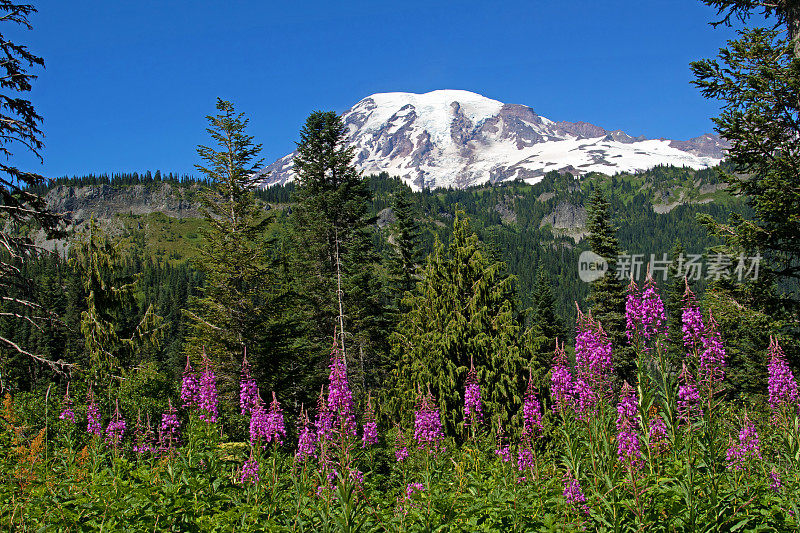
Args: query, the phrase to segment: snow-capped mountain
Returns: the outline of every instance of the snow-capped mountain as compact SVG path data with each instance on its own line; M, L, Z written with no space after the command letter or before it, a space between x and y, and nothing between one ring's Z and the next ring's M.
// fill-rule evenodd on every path
M471 92L458 90L438 90L423 94L395 92L374 94L360 101L341 116L348 129L347 144L355 148L355 164L366 174L385 172L400 177L417 190L423 187L463 187L490 182L518 179L536 183L548 171L568 171L576 175L594 171L610 174L641 171L663 164L704 168L720 163L728 144L717 136L709 134L687 141L632 137L619 130L612 131L584 122L556 122L536 114L532 108L522 105L502 103ZM284 183L293 179L293 153L276 161L265 169L265 185Z

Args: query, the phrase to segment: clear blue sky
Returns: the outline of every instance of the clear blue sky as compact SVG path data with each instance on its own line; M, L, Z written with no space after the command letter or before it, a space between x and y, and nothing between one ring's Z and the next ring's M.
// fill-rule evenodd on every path
M421 2L252 1L51 0L35 2L40 12L33 16L33 32L1 31L24 43L47 62L30 97L45 120L44 164L30 167L48 176L106 172L155 170L193 172L196 144L206 142L204 116L213 112L217 96L231 100L251 118L250 133L263 144L266 163L291 151L306 116L315 109L343 111L371 93L393 91L424 92L437 89L467 89L504 102L526 104L553 120L585 121L637 135L685 139L713 130L710 119L719 109L690 85L689 61L714 55L734 31L707 26L716 13L698 0L560 0ZM22 156L17 163L31 165L33 161Z

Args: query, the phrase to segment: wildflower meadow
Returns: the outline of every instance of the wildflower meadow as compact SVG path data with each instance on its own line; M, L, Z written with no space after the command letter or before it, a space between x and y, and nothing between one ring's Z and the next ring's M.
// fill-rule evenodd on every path
M664 306L651 280L642 291L631 283L626 304L627 335L638 356L636 383L617 383L613 376L611 344L601 324L589 314L579 313L574 351L559 343L543 387L537 389L531 377L521 403L521 427L501 427L483 405L476 369L471 367L463 387L464 435L445 435L438 400L420 382L416 411L394 419L380 411L380 399L368 396L357 411L344 359L334 343L327 382L316 404L287 415L278 396L260 391L246 359L241 363L238 406L250 439L233 443L220 419L217 380L208 359L186 366L175 400L157 421L121 410L116 400L112 411L102 414L91 388L82 402L67 385L63 398L46 403L60 408L41 419L24 419L19 413L21 403L6 395L3 417L11 423L2 432L2 472L9 481L0 485L0 520L5 530L256 531L693 531L797 531L800 506L800 426L797 383L775 338L768 348L768 405L760 408L727 402L722 384L726 369L724 338L713 317L704 315L688 288L683 301L682 333L686 354L681 361L669 361L663 348L667 332Z

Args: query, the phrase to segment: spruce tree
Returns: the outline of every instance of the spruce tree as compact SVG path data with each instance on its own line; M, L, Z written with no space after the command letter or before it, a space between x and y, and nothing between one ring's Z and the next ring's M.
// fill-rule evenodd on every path
M386 352L385 338L381 336L383 312L380 287L374 269L377 259L372 243L372 220L368 214L369 191L353 163L353 150L345 146L346 129L340 117L334 113L317 111L311 114L302 128L294 160L297 183L293 196L291 223L296 273L303 302L303 320L306 326L312 361L318 368L318 378L323 375L333 336L337 333L355 387L372 388L378 385L374 370L381 366L381 355Z
M143 362L145 350L159 347L163 334L162 325L163 319L157 315L152 304L139 314L134 292L139 288L139 276L128 277L123 273L125 259L122 255L119 243L113 243L92 218L85 235L72 246L70 263L82 285L82 289L85 296L85 310L81 313L80 330L85 342L85 350L89 363L88 373L97 386L110 387L112 377L119 377L120 370L133 367Z
M61 218L46 208L45 199L36 193L46 182L44 176L18 168L11 161L17 148L32 154L41 162L41 151L43 147L42 116L37 113L31 101L23 96L32 89L32 83L37 77L30 69L44 66L44 59L30 52L27 47L9 40L6 36L17 33L17 27L4 28L8 24L31 30L30 15L36 12L35 6L4 0L0 2L0 22L4 27L0 33L0 153L5 160L0 167L0 289L5 297L0 304L1 320L15 320L23 327L34 324L36 328L57 318L49 310L29 298L18 296L22 286L27 286L24 290L31 291L31 279L23 277L24 263L41 253L30 237L32 230L42 229L49 238L63 236L60 226ZM8 335L0 334L0 358L11 352L49 365L55 371L62 371L71 365L63 360L54 361L36 353L33 347L18 344ZM0 388L4 384L0 375Z
M603 276L592 282L587 300L590 302L592 315L599 320L612 342L613 352L613 366L620 380L633 382L636 364L634 351L629 345L625 334L626 328L625 310L626 290L617 273L617 259L620 254L619 243L616 236L616 229L611 220L610 204L598 187L593 193L588 210L587 229L589 233L588 239L593 252L604 258L608 264L608 269Z
M753 313L771 317L775 326L796 340L800 337L800 191L800 152L798 145L800 130L800 5L794 0L767 2L747 0L703 0L706 4L717 8L721 19L712 24L730 24L734 19L746 24L754 16L763 16L767 27L746 27L720 51L717 58L698 61L691 64L695 84L705 97L717 100L721 106L721 114L713 119L716 131L732 144L727 155L733 171L720 173L731 192L745 198L752 211L752 216L731 215L726 223L719 223L705 215L700 221L724 240L725 245L714 250L732 257L735 264L738 257L760 257L758 278L734 285L716 295L716 300L722 309L741 307L744 314ZM787 357L794 363L800 361L798 342L787 342ZM729 301L722 303L723 294Z
M396 218L392 234L395 252L392 264L392 272L394 280L393 288L400 298L405 292L413 289L419 277L418 272L423 259L421 249L421 241L420 229L416 219L417 213L409 194L402 187L395 191L392 208Z
M390 411L396 419L408 420L418 398L418 391L430 390L438 400L447 430L452 434L461 434L463 430L463 397L465 380L471 364L475 366L486 412L492 419L498 418L505 428L510 427L510 419L518 413L531 356L524 346L524 331L514 304L515 277L502 275L504 264L490 262L463 212L456 212L450 244L446 246L437 239L433 251L428 257L421 281L404 302L408 308L392 337L392 359L396 362L386 400Z
M281 364L287 359L291 333L291 322L286 318L281 299L286 290L272 275L270 252L271 244L266 237L266 231L272 217L255 198L253 192L261 179L258 173L262 162L258 158L261 148L246 131L248 120L229 102L218 99L216 105L218 113L207 117L209 124L207 131L214 144L210 146L199 146L196 150L203 163L195 166L206 178L210 185L203 189L201 198L205 224L203 228L204 243L194 266L205 275L205 283L200 296L192 298L187 314L192 321L186 351L191 358L199 359L203 350L211 361L220 380L220 392L229 408L237 401L238 375L245 351L260 381L266 381L273 389L288 386L282 380L291 378Z
M667 278L664 303L667 316L668 329L667 348L670 360L677 369L686 351L683 341L682 326L682 314L684 303L684 298L687 281L685 274L680 271L683 267L681 260L685 261L685 250L680 240L676 240L670 253L671 262L667 272Z
M536 280L532 296L533 306L530 312L530 322L532 333L533 350L536 355L539 366L543 368L549 367L557 339L563 342L567 334L563 321L556 311L556 301L552 289L552 281L541 265L537 272Z

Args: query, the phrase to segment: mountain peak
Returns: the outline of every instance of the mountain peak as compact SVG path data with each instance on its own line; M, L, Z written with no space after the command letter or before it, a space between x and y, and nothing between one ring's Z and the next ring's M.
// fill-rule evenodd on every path
M503 103L469 91L448 89L419 94L404 92L376 93L361 100L341 116L348 130L347 144L355 149L355 165L366 174L385 172L400 177L414 188L443 186L460 188L483 183L517 179L536 182L548 171L570 172L577 175L595 171L610 174L639 171L663 164L704 168L718 164L728 144L715 135L706 135L685 141L633 137L619 130L611 131L586 122L555 122L537 114L528 106ZM265 184L282 183L293 179L292 153L267 166Z

